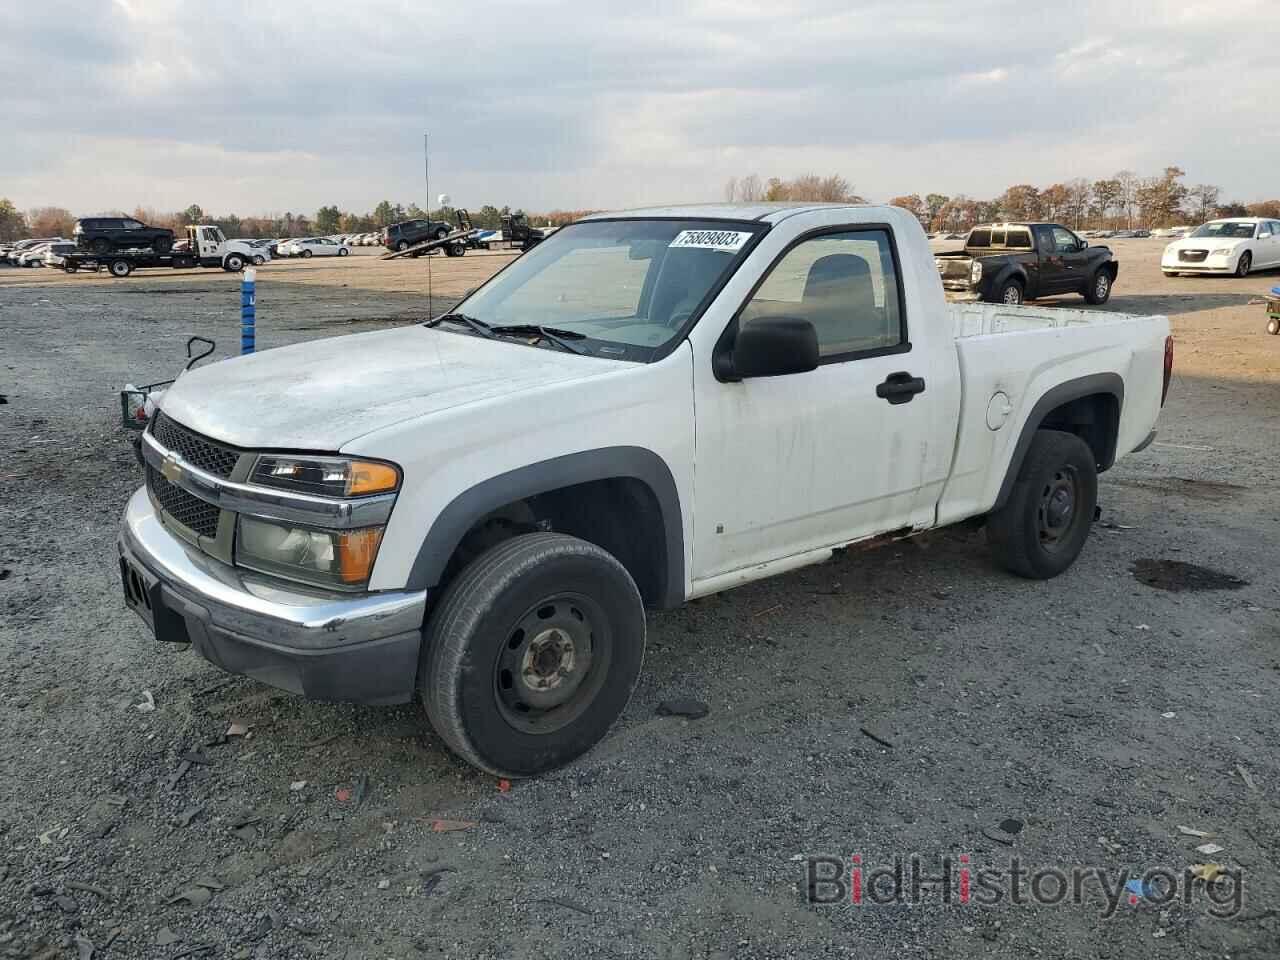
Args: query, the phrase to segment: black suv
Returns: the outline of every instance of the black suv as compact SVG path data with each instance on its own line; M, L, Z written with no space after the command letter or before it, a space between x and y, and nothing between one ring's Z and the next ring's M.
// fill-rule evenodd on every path
M159 254L166 254L173 248L174 234L170 229L150 227L135 219L124 217L81 218L77 222L73 233L78 247L100 254L107 254L117 250L138 249L150 249Z
M443 238L454 230L446 221L431 221L424 219L415 219L387 226L382 233L383 246L392 251L401 251L424 241Z

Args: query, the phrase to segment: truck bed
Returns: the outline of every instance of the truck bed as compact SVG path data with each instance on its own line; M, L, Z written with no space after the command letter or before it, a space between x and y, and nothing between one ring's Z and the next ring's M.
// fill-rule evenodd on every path
M994 504L1002 472L991 465L1008 463L1019 432L1035 401L1059 384L1077 380L1117 379L1123 383L1116 451L1117 458L1144 444L1156 419L1161 402L1164 343L1169 331L1169 318L1095 310L1077 310L979 303L948 303L961 372L962 392L955 463L938 507L939 524L986 512Z

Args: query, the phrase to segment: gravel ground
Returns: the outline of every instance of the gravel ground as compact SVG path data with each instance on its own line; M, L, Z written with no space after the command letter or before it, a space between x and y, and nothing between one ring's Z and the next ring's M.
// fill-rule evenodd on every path
M114 549L115 526L140 473L117 421L114 394L123 384L171 377L187 335L213 335L223 356L237 345L238 281L217 271L141 274L125 280L0 270L0 443L6 453L0 469L0 771L0 958L95 958L732 957L1276 957L1280 952L1280 753L1277 749L1280 517L1269 496L1279 457L1280 339L1264 335L1262 308L1247 302L1278 278L1164 280L1155 242L1116 243L1124 267L1110 309L1171 314L1178 341L1177 373L1157 445L1127 459L1100 482L1103 518L1074 569L1047 584L1018 581L993 568L979 531L957 528L833 561L652 616L645 676L623 719L600 747L567 770L507 787L447 754L420 709L314 704L220 672L187 652L158 647L122 605ZM1110 916L1096 874L1078 904L1011 903L945 903L936 886L899 905L808 905L805 857L861 857L865 871L917 854L929 875L967 855L970 869L1099 869L1112 885L1151 869L1213 862L1240 873L1241 907L1217 919L1203 884L1169 904L1125 897ZM269 265L258 273L261 347L401 322L426 314L424 263L354 258ZM507 259L472 255L432 265L438 309ZM659 703L680 696L710 705L702 720L659 715Z

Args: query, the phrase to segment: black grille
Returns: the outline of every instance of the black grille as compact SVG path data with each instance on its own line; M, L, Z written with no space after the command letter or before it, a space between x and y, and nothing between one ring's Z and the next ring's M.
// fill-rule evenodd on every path
M240 453L237 449L220 444L182 426L160 412L156 415L152 430L156 441L163 447L174 452L194 466L223 478L229 477L236 466Z
M220 512L219 508L202 500L170 482L155 469L147 467L147 482L164 512L177 522L201 536L212 538L216 536Z
M1201 249L1184 249L1179 252L1179 260L1186 262L1203 262L1207 257L1209 251Z

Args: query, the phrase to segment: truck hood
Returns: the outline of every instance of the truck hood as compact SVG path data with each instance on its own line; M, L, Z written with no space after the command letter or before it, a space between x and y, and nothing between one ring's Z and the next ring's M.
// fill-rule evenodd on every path
M193 430L234 446L334 452L358 437L399 422L468 404L517 394L555 383L591 378L618 370L620 362L417 326L312 341L221 361L182 374L159 401L166 415Z

